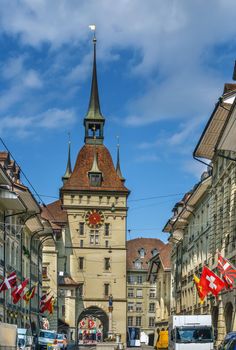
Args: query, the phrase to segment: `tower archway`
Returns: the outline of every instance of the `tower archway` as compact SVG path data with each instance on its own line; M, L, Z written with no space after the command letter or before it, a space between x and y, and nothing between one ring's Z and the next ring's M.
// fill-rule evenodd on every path
M103 341L106 337L107 339L108 333L109 321L108 316L104 310L96 306L92 306L87 308L82 311L78 318L77 327L78 340L78 344L95 344L98 342Z

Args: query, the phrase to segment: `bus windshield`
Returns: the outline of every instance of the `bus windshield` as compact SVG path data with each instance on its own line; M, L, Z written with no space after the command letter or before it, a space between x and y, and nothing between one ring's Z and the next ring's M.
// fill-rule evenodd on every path
M204 343L213 342L212 329L211 327L177 327L176 330L176 342L179 343Z

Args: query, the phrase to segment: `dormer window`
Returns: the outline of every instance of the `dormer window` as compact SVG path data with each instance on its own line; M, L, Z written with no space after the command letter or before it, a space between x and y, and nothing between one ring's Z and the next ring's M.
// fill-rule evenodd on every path
M139 250L139 254L141 258L144 258L145 256L145 252L144 248L142 248Z
M151 251L152 255L153 256L154 256L158 254L158 250L155 248Z
M95 151L94 156L92 167L88 174L89 176L90 186L99 187L101 186L102 178L102 173L99 168L98 165L98 157L96 152Z
M141 269L142 267L142 263L138 258L134 263L135 268L137 269Z
M102 186L101 185L102 178L101 173L91 173L89 174L90 186L98 187Z

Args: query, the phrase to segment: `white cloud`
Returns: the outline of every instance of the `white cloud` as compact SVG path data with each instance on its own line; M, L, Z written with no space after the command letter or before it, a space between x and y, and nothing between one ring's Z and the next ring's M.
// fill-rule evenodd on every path
M21 116L6 116L1 119L0 130L1 134L5 133L9 133L16 135L20 137L25 137L35 133L35 131L39 129L50 130L62 129L69 125L73 125L76 120L76 116L74 111L66 109L67 110L60 110L56 108L45 111L33 117L31 116L27 117Z

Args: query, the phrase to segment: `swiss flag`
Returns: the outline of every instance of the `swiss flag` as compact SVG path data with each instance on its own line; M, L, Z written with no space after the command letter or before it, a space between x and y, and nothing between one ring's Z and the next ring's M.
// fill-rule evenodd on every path
M4 278L3 282L0 285L0 292L1 292L5 290L7 290L15 286L16 284L16 278L17 280L16 272L12 272L9 276Z
M13 303L15 304L21 299L21 295L25 292L25 289L29 281L28 277L27 279L26 279L18 286L13 290L11 294L13 298Z
M205 266L204 265L200 281L206 286L208 290L208 292L210 292L215 296L217 296L222 289L226 287L226 286L225 282L218 277L214 272Z

